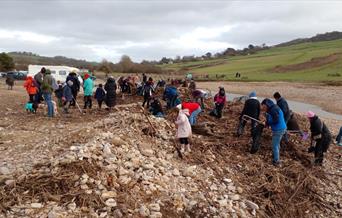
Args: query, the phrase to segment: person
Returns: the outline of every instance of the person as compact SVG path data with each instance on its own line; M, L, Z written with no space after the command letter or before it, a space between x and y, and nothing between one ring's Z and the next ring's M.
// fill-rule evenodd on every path
M52 89L53 83L53 79L49 70L45 70L44 76L43 78L43 82L41 87L43 96L48 108L48 117L50 117L50 118L54 116L54 106L52 101L52 97L53 87Z
M191 80L189 86L189 90L196 90L196 84L194 80Z
M186 152L191 152L191 150L189 142L189 137L191 136L192 132L191 126L189 121L188 116L190 116L189 110L187 109L182 109L184 110L179 110L178 116L176 122L175 122L177 126L177 138L179 139L181 146L181 150L180 150L183 154L186 150Z
M8 90L13 90L13 88L15 81L14 77L11 75L7 75L6 78L6 82L5 80L7 87L8 85Z
M28 76L25 81L24 84L24 86L29 96L29 102L33 104L35 101L34 102L34 97L37 93L37 89L35 85L32 77L30 76Z
M257 152L260 146L260 141L264 126L257 123L256 120L259 120L260 112L260 103L258 99L257 100L256 92L254 91L249 94L248 98L245 102L244 107L241 113L239 118L239 122L237 131L237 135L238 137L242 135L244 131L245 126L248 122L244 118L245 115L251 117L246 119L250 119L251 124L251 128L252 144L250 152L251 153L253 154Z
M70 105L71 104L73 100L73 96L72 89L73 84L72 80L69 80L66 85L65 85L63 89L63 93L62 97L64 104L64 113L69 113L69 109Z
M87 109L88 106L90 110L92 107L92 103L93 85L93 81L90 77L90 75L86 73L84 77L84 81L83 85L84 91L84 109Z
M170 109L176 106L177 104L175 103L177 99L179 94L178 93L177 88L174 86L171 85L166 87L163 95L163 99L166 100L167 104L167 108Z
M262 101L261 106L262 106L262 110L266 112L266 119L265 126L270 126L272 130L272 140L273 158L273 162L272 160L273 165L278 166L280 165L280 160L279 156L280 144L282 138L286 131L286 125L283 113L281 109L271 100L267 98Z
M76 102L78 93L80 91L80 87L81 85L76 73L74 72L70 72L66 79L66 83L71 80L73 83L72 87L71 87L73 98L72 103L71 101L70 106L76 106Z
M198 90L193 90L192 93L192 97L194 100L196 102L201 104L201 108L204 109L205 109L204 101L205 93L204 91L197 89Z
M147 81L147 75L146 77L145 73L142 74L143 76L142 80L143 84L144 85Z
M115 106L116 102L116 91L117 87L115 79L113 77L109 77L107 80L106 84L105 84L104 88L106 92L105 102L110 111L111 109L111 108Z
M226 102L226 95L225 90L222 86L221 88L220 86L219 91L215 96L214 98L215 108L210 114L212 116L216 116L214 117L221 118L222 116L222 111Z
M101 109L103 101L104 101L106 94L103 88L103 85L101 84L98 85L100 86L96 89L95 96L94 96L98 103L99 110L100 109Z
M339 131L339 133L336 138L336 144L340 146L342 146L342 126Z
M143 92L144 100L142 105L144 108L145 104L146 103L147 103L147 107L148 109L150 105L150 101L152 94L153 91L154 93L153 86L153 82L152 78L148 78L150 79L145 83L143 90Z
M63 95L63 83L62 85L61 81L58 80L57 83L58 88L55 91L55 95L58 100L58 106L61 107L63 106L63 99L62 101Z
M200 105L198 103L194 102L183 102L176 107L179 109L188 109L189 111L190 116L189 117L189 121L191 125L192 126L196 124L197 122L197 118L198 114L202 111Z
M241 136L243 134L245 125L246 125L247 121L243 119L244 114L245 115L250 117L254 119L251 119L251 133L253 138L253 134L257 125L256 121L254 120L259 120L260 112L260 103L258 99L257 100L256 92L254 91L250 93L248 97L249 97L245 102L244 107L240 115L239 120L239 126L237 132L237 136Z
M150 111L152 114L153 115L157 117L164 117L164 115L161 103L158 99L159 98L153 97L152 96L150 107Z
M286 123L287 125L287 123L291 117L291 111L286 100L281 96L279 92L275 92L277 93L273 93L275 94L273 95L276 101L278 106L282 111L284 115L284 118Z
M307 116L310 122L311 140L311 145L308 150L309 153L314 152L315 159L314 163L317 165L322 165L324 156L324 153L327 152L327 151L332 140L332 137L330 132L327 126L319 118L314 112L308 110L307 115Z
M46 70L43 66L40 71L36 75L35 73L34 80L36 84L37 90L38 88L37 93L35 97L36 104L37 104L41 103L43 99L42 94L43 96L42 92L42 88L41 87L43 83L44 74L46 73Z

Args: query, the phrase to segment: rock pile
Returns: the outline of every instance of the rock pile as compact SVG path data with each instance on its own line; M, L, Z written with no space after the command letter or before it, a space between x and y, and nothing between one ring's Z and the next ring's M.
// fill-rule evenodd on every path
M66 152L54 158L50 162L35 166L32 172L27 172L12 180L6 180L6 185L2 187L1 211L9 217L28 216L40 216L46 214L50 217L77 216L86 214L96 217L125 217L129 216L138 217L163 217L172 215L177 216L187 215L229 217L249 217L255 215L259 207L254 203L245 199L243 195L243 189L237 185L229 177L218 179L211 168L205 166L191 165L180 159L174 149L174 124L164 119L148 117L157 132L155 138L144 134L142 130L150 125L146 120L146 115L140 112L140 107L135 104L122 108L106 117L93 123L91 132L92 138L86 143L71 146ZM9 170L3 167L0 174L10 174Z

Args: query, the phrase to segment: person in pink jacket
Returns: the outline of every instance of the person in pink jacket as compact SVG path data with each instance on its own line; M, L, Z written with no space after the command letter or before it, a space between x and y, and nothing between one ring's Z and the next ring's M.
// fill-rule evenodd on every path
M192 134L192 131L190 123L188 117L190 114L188 109L183 109L185 110L179 110L179 113L176 122L175 122L177 126L177 138L179 139L181 146L181 151L182 153L187 152L191 152L190 145L188 139Z

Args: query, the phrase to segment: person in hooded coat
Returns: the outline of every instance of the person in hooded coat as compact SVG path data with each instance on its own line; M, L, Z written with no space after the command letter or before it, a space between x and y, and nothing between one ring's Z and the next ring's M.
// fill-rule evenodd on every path
M37 93L37 87L35 85L33 78L30 76L28 76L25 81L24 86L29 96L29 101L30 103L34 103L34 97Z
M66 83L71 80L73 83L72 87L71 87L73 98L72 103L71 101L70 106L76 106L76 102L75 102L77 98L78 93L80 90L81 85L76 73L75 72L71 72L71 74L70 72L66 79Z
M342 126L339 131L339 133L336 138L336 144L340 146L342 146L342 139L341 141L342 137Z
M150 109L149 109L152 114L153 115L157 117L164 117L164 115L161 103L158 99L159 98L153 97L152 96L152 100L150 105Z
M222 111L226 103L226 95L225 90L222 86L221 88L220 86L219 91L215 96L214 98L215 108L210 114L211 116L215 116L217 118L221 118L222 116Z
M100 83L98 88L97 88L94 96L98 103L98 108L101 109L102 105L102 104L105 99L106 94L103 88L103 85L101 84Z
M72 90L73 83L72 80L69 80L63 88L63 95L62 99L64 103L64 113L69 113L69 110L68 112L71 102L72 104L73 99L73 95Z
M262 110L266 112L266 119L265 126L270 126L272 130L272 140L273 160L272 162L274 166L279 166L280 162L279 153L280 147L280 143L283 136L286 132L286 125L283 113L281 109L271 100L267 98L262 101L261 106L262 106Z
M91 79L89 74L85 74L84 79L83 87L84 89L84 109L87 109L88 106L90 110L92 107L92 100L93 90L94 84L92 79Z
M114 78L110 77L107 80L106 84L105 84L104 88L106 92L105 102L109 109L110 109L116 105L116 94L117 86Z
M183 154L186 150L186 152L191 152L190 145L188 139L191 136L192 132L191 126L189 121L188 116L190 116L189 110L187 109L183 109L185 110L179 110L179 113L177 119L175 123L177 126L177 135L176 135L180 142L181 146L181 151Z
M314 152L315 160L314 164L318 165L322 165L324 157L324 153L327 152L327 151L332 140L332 137L330 132L327 126L319 118L314 112L308 110L307 115L307 116L310 122L311 140L311 146L308 150L309 153Z

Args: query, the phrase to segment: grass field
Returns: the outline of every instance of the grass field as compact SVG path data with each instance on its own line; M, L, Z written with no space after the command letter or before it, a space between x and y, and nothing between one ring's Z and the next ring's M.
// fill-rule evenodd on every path
M317 82L326 81L335 81L340 82L342 79L342 40L333 40L335 41L330 41L310 43L304 43L296 45L284 47L275 47L267 50L261 51L256 54L245 56L230 57L225 59L217 59L177 64L161 65L165 69L172 69L178 71L184 69L189 72L191 72L200 77L208 74L210 79L216 79L216 74L220 75L224 75L224 78L219 78L219 80L234 80L257 81L313 81ZM275 72L274 68L278 66L285 67L289 65L300 64L305 64L313 58L323 59L335 53L341 53L341 54L336 55L336 60L326 64L322 64L318 66L312 66L308 65L305 69L295 70L291 70L284 72ZM241 73L242 77L238 79L235 78L235 73L237 72Z

